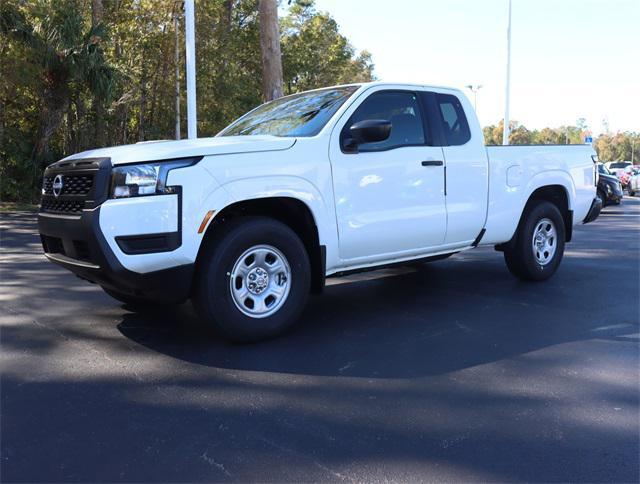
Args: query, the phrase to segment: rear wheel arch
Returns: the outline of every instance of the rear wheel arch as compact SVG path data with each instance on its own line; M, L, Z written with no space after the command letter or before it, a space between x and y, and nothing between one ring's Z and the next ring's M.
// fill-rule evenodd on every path
M559 210L564 220L565 232L565 241L568 242L572 239L573 213L570 207L570 202L569 195L566 188L562 185L548 185L536 189L530 196L525 207L525 211L531 203L537 201L547 201L554 204Z
M573 221L573 213L570 207L570 200L568 190L564 185L558 184L552 184L539 187L534 190L529 196L524 206L517 226L511 239L507 242L495 246L496 250L503 251L513 247L519 230L524 222L526 215L533 205L541 201L546 201L555 205L561 213L564 222L565 234L565 242L570 242L572 237Z
M311 266L312 275L311 288L312 292L317 293L321 292L324 286L326 261L325 248L320 243L318 226L312 211L307 204L297 198L282 196L278 197L259 198L243 200L229 204L217 214L207 228L196 259L196 265L202 254L203 248L207 246L210 240L214 238L218 230L225 224L243 217L259 216L274 219L286 225L294 231L303 243L308 254Z

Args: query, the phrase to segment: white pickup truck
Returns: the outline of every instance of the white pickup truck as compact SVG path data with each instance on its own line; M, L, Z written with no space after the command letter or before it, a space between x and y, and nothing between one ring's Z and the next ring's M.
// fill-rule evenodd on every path
M192 300L201 318L235 341L250 341L277 335L298 320L310 292L321 292L326 277L410 261L438 259L488 244L503 252L509 270L522 280L537 281L549 278L558 268L575 224L591 222L598 216L602 203L596 195L597 176L590 146L526 146L484 147L482 131L468 100L459 90L421 85L372 83L332 87L296 94L257 107L212 138L147 143L86 151L52 164L45 170L38 222L46 258L99 285L111 296L134 307Z

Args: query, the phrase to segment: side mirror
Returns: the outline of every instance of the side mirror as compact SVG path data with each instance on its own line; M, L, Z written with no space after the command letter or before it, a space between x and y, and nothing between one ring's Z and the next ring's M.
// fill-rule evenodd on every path
M392 125L390 121L379 119L372 119L370 120L364 120L353 124L349 129L349 136L344 140L343 147L346 151L355 152L359 144L377 142L383 141L389 138L392 129Z

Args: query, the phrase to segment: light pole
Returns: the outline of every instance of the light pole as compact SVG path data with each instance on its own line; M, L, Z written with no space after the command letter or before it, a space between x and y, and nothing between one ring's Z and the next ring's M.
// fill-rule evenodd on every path
M474 94L474 109L477 115L477 95L478 91L484 86L477 84L477 85L470 84L465 86Z
M508 15L507 42L507 54L506 77L505 102L505 108L503 132L503 145L509 145L509 136L510 132L509 121L510 81L511 45L511 13L512 11L511 6L512 2L509 0Z
M196 64L195 53L195 9L194 0L187 0L184 2L185 14L185 28L186 32L185 36L186 52L186 77L187 107L187 132L189 140L197 138L196 77L195 62Z
M631 163L633 167L634 161L634 152L635 140L636 142L635 138L636 137L632 138L632 142L631 157Z

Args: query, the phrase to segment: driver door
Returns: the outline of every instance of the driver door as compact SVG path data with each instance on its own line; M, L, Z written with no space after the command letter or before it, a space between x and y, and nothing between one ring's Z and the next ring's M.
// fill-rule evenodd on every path
M333 131L330 146L330 158L333 176L340 259L354 263L374 262L392 256L407 257L427 251L444 243L447 225L444 184L444 158L442 148L429 145L430 137L425 115L417 93L409 90L383 90L370 93L363 101L347 110ZM384 141L359 144L355 153L345 148L345 140L349 135L349 128L356 122L375 119L391 121L391 135Z

